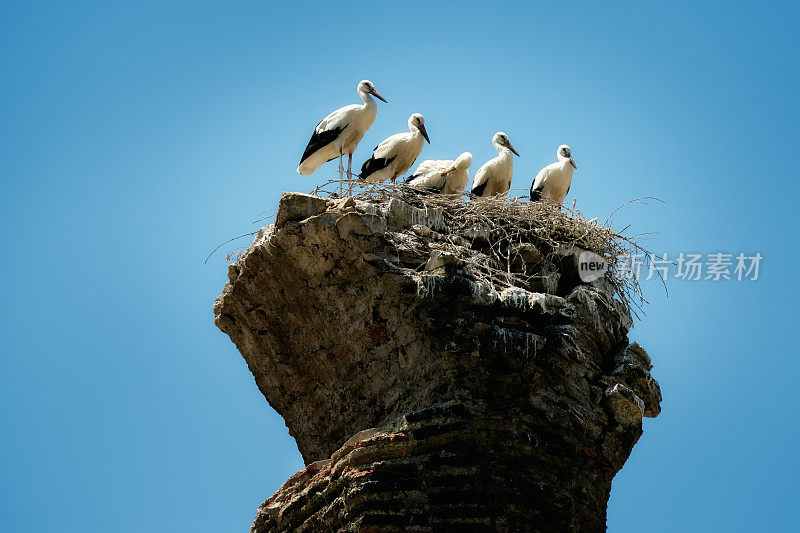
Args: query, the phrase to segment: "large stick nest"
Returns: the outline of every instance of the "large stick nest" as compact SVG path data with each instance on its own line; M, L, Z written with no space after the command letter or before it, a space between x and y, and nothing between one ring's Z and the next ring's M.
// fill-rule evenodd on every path
M529 202L526 197L500 197L474 198L467 194L457 195L437 194L400 184L368 183L358 180L331 180L311 191L315 195L332 198L338 197L340 188L349 190L347 195L364 202L385 205L394 197L418 208L429 209L441 209L451 238L460 238L475 244L476 235L482 235L481 254L475 254L469 268L476 276L501 288L512 286L529 287L542 275L541 269L529 269L517 257L520 244L533 244L545 260L555 263L573 248L591 251L603 257L610 267L605 277L612 284L619 299L631 313L637 314L633 307L640 310L645 302L637 279L626 270L622 259L637 253L649 258L649 253L632 238L610 228L609 221L614 212L602 224L595 219L587 220L579 210L554 205L547 202ZM409 241L404 239L403 246L409 247Z

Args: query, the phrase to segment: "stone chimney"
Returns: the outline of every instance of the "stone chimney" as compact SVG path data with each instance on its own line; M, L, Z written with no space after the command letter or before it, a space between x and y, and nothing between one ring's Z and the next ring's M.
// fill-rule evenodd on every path
M611 281L580 282L574 261L581 250L573 245L553 246L552 239L505 244L515 251L503 265L493 255L492 229L478 225L468 232L453 232L448 209L394 198L361 201L285 193L281 200L275 223L262 229L244 255L229 267L229 281L214 307L217 326L236 343L266 400L283 417L307 465L259 507L251 532L276 531L503 531L582 532L605 531L607 505L613 477L621 469L642 432L642 417L659 414L661 395L648 354L627 336L633 320ZM494 270L513 280L514 271L528 274L519 285L492 281Z

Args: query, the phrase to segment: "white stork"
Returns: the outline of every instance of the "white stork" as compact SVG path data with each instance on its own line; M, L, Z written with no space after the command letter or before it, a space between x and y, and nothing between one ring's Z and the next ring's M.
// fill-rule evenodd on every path
M377 104L371 95L386 103L386 101L375 88L372 82L368 80L363 80L358 84L357 92L364 102L362 105L354 104L343 107L333 112L326 117L317 125L301 158L297 172L303 175L310 175L323 164L338 157L340 180L344 171L342 160L344 154L348 154L348 163L347 174L351 175L352 154L363 137L374 121L377 113Z
M372 157L362 164L360 178L366 180L374 182L380 182L390 179L393 183L396 178L408 170L420 154L425 141L430 142L424 123L424 117L418 113L413 113L408 120L409 132L392 135L380 143L374 150Z
M492 142L499 155L485 163L476 173L472 189L472 194L481 197L506 194L510 187L513 175L513 154L520 155L510 142L508 136L503 132L497 132L493 137Z
M545 167L539 172L534 180L530 190L530 201L536 201L546 199L557 204L561 204L568 193L570 189L573 172L577 167L571 155L571 148L567 145L560 145L557 151L558 162L549 165Z
M455 161L449 160L426 160L419 165L413 175L407 179L407 183L413 187L431 190L445 194L459 194L463 193L469 181L469 174L468 169L472 162L472 154L464 151Z

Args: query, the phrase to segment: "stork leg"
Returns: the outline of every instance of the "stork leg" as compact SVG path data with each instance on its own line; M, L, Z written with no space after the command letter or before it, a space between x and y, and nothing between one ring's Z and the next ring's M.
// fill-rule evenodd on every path
M348 197L351 193L352 185L352 178L353 178L351 169L352 163L352 152L348 153L348 164L347 168L348 184L347 191Z
M342 182L344 170L342 157L343 155L340 151L339 162L339 170L338 168L339 176L339 191L341 197L342 189Z

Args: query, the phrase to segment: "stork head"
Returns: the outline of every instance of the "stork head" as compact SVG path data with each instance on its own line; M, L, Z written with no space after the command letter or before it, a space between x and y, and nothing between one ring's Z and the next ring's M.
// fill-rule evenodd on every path
M571 148L567 145L560 145L557 151L557 156L560 161L568 161L576 170L577 168L576 163L572 157L571 152Z
M377 98L384 102L388 102L376 89L374 85L371 81L367 80L362 80L359 84L357 89L358 95L365 99L367 95L373 95Z
M429 144L430 142L424 123L424 117L418 113L413 113L409 118L408 122L409 130L413 133L417 131L422 134L422 135Z
M470 167L472 162L472 154L469 152L464 152L456 158L455 164L456 168L461 169L466 169Z
M493 143L499 153L502 148L506 148L518 156L520 155L513 146L510 141L506 133L502 132L497 132L493 137Z

